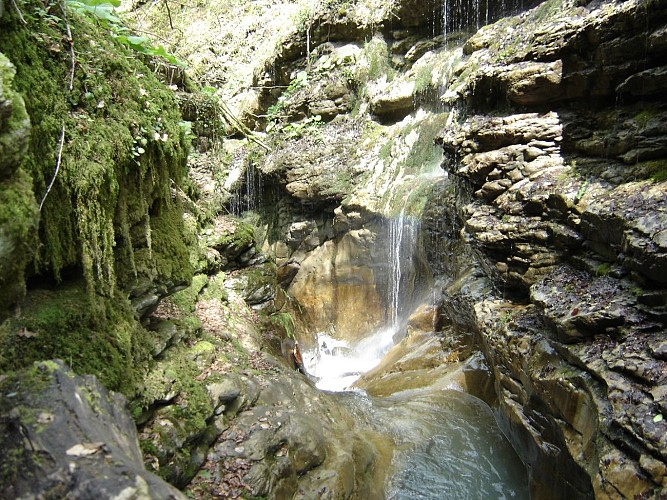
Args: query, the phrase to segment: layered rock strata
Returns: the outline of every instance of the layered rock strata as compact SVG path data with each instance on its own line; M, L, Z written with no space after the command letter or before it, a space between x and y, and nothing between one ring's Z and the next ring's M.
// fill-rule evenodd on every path
M665 183L664 108L657 95L665 46L661 42L667 12L659 2L574 5L546 2L532 11L482 29L463 46L467 57L443 99L450 103L465 103L467 111L452 128L444 130L439 140L448 156L444 164L458 189L451 195L461 239L457 241L485 272L476 275L461 267L450 266L444 301L462 304L466 314L454 314L450 305L443 308L447 316L477 330L483 350L494 371L499 402L509 432L532 472L536 496L559 496L567 494L605 498L655 497L664 492L667 452L664 345L667 336L665 279L667 215L667 191Z

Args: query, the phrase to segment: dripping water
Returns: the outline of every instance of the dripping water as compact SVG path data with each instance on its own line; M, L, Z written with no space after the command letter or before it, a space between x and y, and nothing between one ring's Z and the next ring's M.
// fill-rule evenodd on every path
M410 275L414 273L414 259L415 243L419 230L419 220L415 217L406 217L404 206L399 215L388 220L388 257L389 277L387 289L387 301L388 327L398 332L401 317L406 312L405 301L401 299L409 295L408 287Z

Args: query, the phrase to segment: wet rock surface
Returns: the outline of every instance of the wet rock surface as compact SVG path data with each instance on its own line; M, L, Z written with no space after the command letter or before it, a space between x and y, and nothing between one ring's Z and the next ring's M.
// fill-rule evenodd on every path
M4 450L0 463L3 472L1 495L6 498L64 497L82 499L100 496L145 499L153 498L178 499L186 498L184 494L157 476L145 470L138 442L135 424L125 408L125 400L121 395L110 393L92 376L78 377L60 361L41 362L22 372L1 376L0 390L3 412L0 418L0 433Z
M192 193L171 193L191 211L184 216L195 275L191 283L152 264L122 271L121 279L148 334L146 372L129 405L139 428L143 457L150 470L197 497L379 498L393 444L329 395L321 393L278 352L296 329L325 330L333 324L341 336L354 337L359 323L381 326L389 272L386 254L370 250L394 217L421 214L429 236L426 250L443 293L438 308L413 316L402 341L379 368L358 382L371 393L382 395L428 387L466 389L497 405L506 432L530 470L534 498L659 497L665 488L667 262L665 169L667 117L663 102L666 11L662 2L544 2L533 10L483 28L457 49L448 44L466 37L465 32L432 37L445 20L419 21L436 6L409 0L369 9L366 2L302 10L294 3L258 2L222 4L191 22L210 37L190 59L204 82L217 86L239 118L233 133L267 130L251 137L271 146L267 155L236 139L217 144L221 128L214 99L180 95L184 117L194 125L196 154L189 159ZM126 228L139 256L150 261L153 249L172 250L169 237L150 241L153 213ZM145 471L128 486L127 494L173 494ZM256 209L256 228L221 213L222 203L234 214ZM81 460L107 455L107 448L83 447ZM243 39L234 55L218 43L229 38ZM264 27L281 23L290 29L268 37ZM27 449L21 423L10 438ZM248 6L266 15L242 18ZM35 333L22 329L17 335L28 341ZM0 118L11 107L0 99ZM229 32L218 19L234 19ZM2 416L10 429L16 415ZM270 53L260 50L266 35Z
M563 13L544 17L553 5L548 2L518 17L485 27L465 43L466 65L442 99L467 103L474 111L443 132L438 140L448 155L444 164L457 188L453 197L462 233L449 233L449 248L465 249L499 291L490 297L479 293L474 275L464 266L446 268L445 300L463 304L464 317L453 307L443 306L442 314L479 330L484 353L496 377L496 389L507 427L525 460L532 464L534 494L609 497L660 496L665 484L664 357L660 354L665 335L664 245L666 190L662 171L665 159L662 137L663 107L654 97L662 75L659 44L643 52L631 49L640 40L657 40L664 29L665 7L656 5L646 11L627 1L611 7L592 3L582 6L563 4ZM608 108L620 93L628 98Z

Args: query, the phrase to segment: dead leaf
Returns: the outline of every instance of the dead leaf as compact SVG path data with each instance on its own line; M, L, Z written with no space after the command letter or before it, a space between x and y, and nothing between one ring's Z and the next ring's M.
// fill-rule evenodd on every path
M45 412L41 412L38 416L36 421L40 424L45 424L52 423L55 419L55 415L51 413Z
M38 333L33 332L24 327L20 328L17 334L20 337L27 338L31 338L38 337Z
M78 444L73 446L67 450L66 454L70 456L86 456L94 454L98 451L104 446L104 442L97 442L93 443L86 443Z

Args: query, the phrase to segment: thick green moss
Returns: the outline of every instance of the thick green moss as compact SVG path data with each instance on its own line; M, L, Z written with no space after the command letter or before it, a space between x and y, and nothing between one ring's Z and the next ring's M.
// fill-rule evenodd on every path
M9 177L18 167L28 145L30 123L23 100L19 94L13 90L13 82L15 74L15 69L8 59L0 52L0 180Z
M15 88L22 94L33 125L29 150L22 166L33 176L35 196L41 200L54 173L57 158L61 160L60 171L43 207L39 236L42 243L35 248L34 269L37 274L50 274L59 279L63 268L82 269L92 296L96 293L112 297L116 281L114 259L123 252L114 252L114 246L126 246L125 254L131 261L134 254L129 230L148 217L151 209L171 205L171 187L180 185L185 173L187 149L178 106L174 96L132 52L90 22L70 12L68 17L75 48L75 62L71 61L64 24L47 15L41 2L30 0L21 6L27 25L18 21L12 11L0 21L0 46L16 68ZM170 216L170 224L152 224L153 236L164 241L182 240L180 216ZM187 255L184 245L170 243L168 251L177 261L169 268L177 273L176 282L188 274L189 264L177 269ZM75 73L72 89L67 88L72 67ZM60 155L59 138L63 129L65 138ZM159 228L167 229L167 235L159 235ZM181 208L174 204L173 212ZM54 8L53 16L60 12Z
M139 396L133 403L135 417L139 417L142 410L146 410L163 401L168 394L176 395L181 403L157 409L158 418L154 419L163 422L150 432L145 432L140 444L145 455L151 455L157 459L160 467L154 471L167 480L175 484L180 484L190 479L196 472L191 455L192 449L198 438L207 431L209 418L213 415L213 402L203 382L196 380L202 374L202 367L197 363L208 364L215 353L216 347L209 342L199 341L191 347L179 346L165 351L165 355L144 379ZM164 425L165 420L171 423Z
M19 169L12 177L0 183L0 318L3 310L7 309L15 300L23 295L25 286L24 281L24 270L36 240L36 230L38 222L37 206L34 199L32 189L32 181L28 174Z
M653 160L636 163L632 168L637 179L649 179L654 182L663 182L667 181L667 160L663 159L658 160Z
M152 251L153 260L159 273L163 275L165 280L171 279L172 283L177 284L190 283L193 275L193 270L189 258L189 251L185 244L183 236L183 226L182 209L177 204L173 203L163 206L161 210L150 219L151 229Z
M166 299L173 304L184 314L189 314L195 312L195 305L203 289L208 284L208 276L200 274L194 277L190 286L187 288L172 295Z
M30 365L35 361L54 358L61 358L79 374L91 373L97 375L106 387L132 395L143 373L141 367L146 365L149 359L148 332L144 331L134 317L134 312L127 301L109 299L92 301L84 286L76 284L54 290L34 290L28 294L20 313L0 326L0 371L20 369Z

